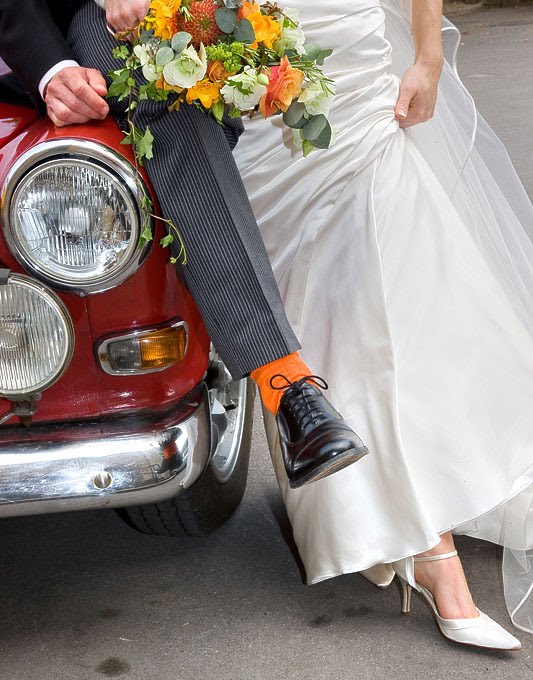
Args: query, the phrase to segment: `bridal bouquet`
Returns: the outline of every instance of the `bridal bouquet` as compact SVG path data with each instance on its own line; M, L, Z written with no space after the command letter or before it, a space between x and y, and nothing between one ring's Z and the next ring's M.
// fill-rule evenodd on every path
M124 45L114 51L114 57L124 60L124 66L112 72L109 95L129 100L128 111L132 112L140 100L148 98L160 101L171 98L170 111L178 108L183 103L197 106L211 115L222 125L224 113L230 116L254 115L258 110L264 118L281 114L285 125L294 130L295 141L306 155L314 148L328 148L333 134L327 117L335 90L333 81L325 76L320 67L333 50L322 50L317 43L306 43L304 34L299 24L297 10L280 8L275 2L257 2L246 0L152 0L147 16L135 32L131 45ZM148 128L142 131L134 127L130 119L129 133L124 142L134 144L139 162L152 157L152 136ZM146 82L139 86L133 75L140 70Z

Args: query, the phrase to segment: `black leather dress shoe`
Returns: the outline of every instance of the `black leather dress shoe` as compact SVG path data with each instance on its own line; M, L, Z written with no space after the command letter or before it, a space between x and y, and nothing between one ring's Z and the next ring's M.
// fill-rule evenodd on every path
M312 384L308 380L327 388L327 384L317 376L310 376L278 388L271 384L276 389L284 389L276 419L278 427L284 464L291 488L297 488L307 483L323 478L352 464L369 452L361 440L326 399L319 388Z

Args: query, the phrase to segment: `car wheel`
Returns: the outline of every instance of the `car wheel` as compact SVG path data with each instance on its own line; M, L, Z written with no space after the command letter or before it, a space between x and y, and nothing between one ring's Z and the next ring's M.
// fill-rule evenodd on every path
M249 379L233 381L218 356L213 352L206 380L209 388L214 451L209 464L199 479L189 488L180 493L177 497L155 504L123 508L117 512L132 527L144 533L166 536L196 536L210 533L229 519L238 507L245 491L248 469L253 419L254 385Z

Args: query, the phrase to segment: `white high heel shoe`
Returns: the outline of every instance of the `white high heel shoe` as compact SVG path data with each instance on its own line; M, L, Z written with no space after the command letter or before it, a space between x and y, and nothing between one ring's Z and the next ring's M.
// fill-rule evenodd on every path
M429 590L416 582L414 571L415 562L427 562L450 558L458 555L456 551L433 556L409 557L391 564L398 577L402 588L402 613L406 614L410 612L411 593L413 588L425 599L433 610L436 622L443 636L450 640L460 644L495 650L517 651L521 649L521 642L485 614L478 609L479 616L473 618L453 619L446 619L440 616L434 599Z

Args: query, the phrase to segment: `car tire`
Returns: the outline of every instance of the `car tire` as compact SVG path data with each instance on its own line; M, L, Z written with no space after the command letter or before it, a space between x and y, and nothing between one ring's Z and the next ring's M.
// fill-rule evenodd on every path
M213 374L213 362L207 377L211 402L213 435L215 439L215 450L209 464L198 480L190 487L174 498L159 503L123 508L117 511L126 523L137 530L148 534L173 537L184 536L197 536L209 534L227 521L237 509L243 497L247 480L253 421L254 385L251 380L227 381L220 387L213 387L209 384ZM229 423L225 432L219 434L220 424L225 417ZM230 453L229 459L223 457L226 452ZM215 371L216 376L220 376L220 370ZM221 413L221 405L226 413Z

